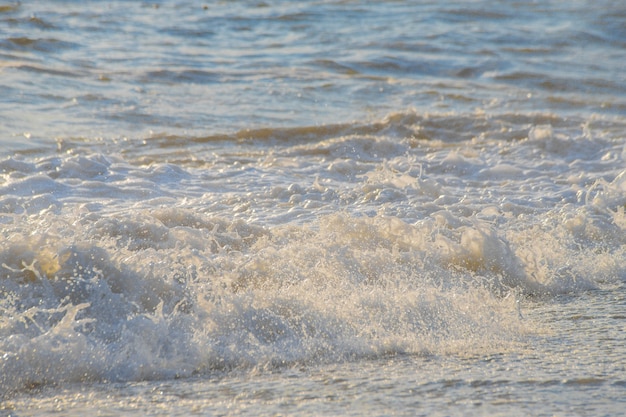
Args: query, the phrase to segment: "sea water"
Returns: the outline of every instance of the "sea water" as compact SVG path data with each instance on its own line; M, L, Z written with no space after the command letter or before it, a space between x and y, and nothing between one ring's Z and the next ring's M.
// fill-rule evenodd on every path
M165 0L148 2L114 1L2 2L0 8L0 412L7 415L619 415L626 409L626 75L626 5L619 1L522 2L506 1L269 1L189 2Z

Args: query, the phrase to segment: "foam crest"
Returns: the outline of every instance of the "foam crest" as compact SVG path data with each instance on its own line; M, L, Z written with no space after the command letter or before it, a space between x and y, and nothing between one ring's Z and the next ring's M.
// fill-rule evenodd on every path
M427 248L428 238L418 229L397 219L372 219L335 215L324 218L318 230L305 227L283 226L269 230L238 222L234 223L182 210L163 209L138 215L77 222L71 225L51 216L52 223L37 239L2 243L4 311L3 334L2 388L12 390L65 381L166 378L235 367L280 366L296 363L329 362L401 352L418 354L454 351L456 341L473 339L476 346L502 348L516 338L518 327L510 302L489 296L489 291L468 275L427 259L435 253ZM479 336L485 332L494 334L493 340Z

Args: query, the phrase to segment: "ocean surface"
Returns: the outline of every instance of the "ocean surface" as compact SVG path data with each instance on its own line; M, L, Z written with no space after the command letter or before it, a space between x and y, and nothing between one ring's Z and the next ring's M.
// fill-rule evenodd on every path
M402 415L407 416L624 416L626 403L626 2L607 0L540 1L258 1L77 1L0 1L0 416Z

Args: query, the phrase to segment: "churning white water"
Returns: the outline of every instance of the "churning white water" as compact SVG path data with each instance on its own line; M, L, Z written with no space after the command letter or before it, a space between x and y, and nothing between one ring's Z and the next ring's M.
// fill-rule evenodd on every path
M625 8L616 2L555 4L467 3L235 2L208 4L61 1L42 4L11 3L1 7L0 88L0 412L10 415L148 415L609 415L623 412L626 364L626 141L626 81L620 70L626 52Z

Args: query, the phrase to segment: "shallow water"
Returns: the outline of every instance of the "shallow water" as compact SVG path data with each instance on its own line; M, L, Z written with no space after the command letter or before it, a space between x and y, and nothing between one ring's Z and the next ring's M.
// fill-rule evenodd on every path
M207 4L61 1L42 4L11 3L0 8L0 213L0 410L11 415L83 414L170 415L255 414L398 415L614 415L624 407L626 239L626 79L620 70L626 56L626 8L617 1L526 4L511 2L219 2Z

